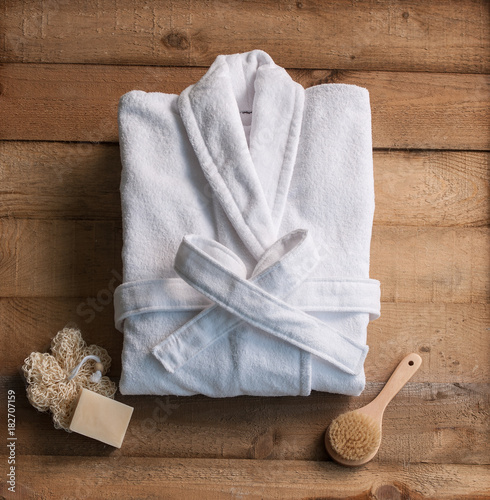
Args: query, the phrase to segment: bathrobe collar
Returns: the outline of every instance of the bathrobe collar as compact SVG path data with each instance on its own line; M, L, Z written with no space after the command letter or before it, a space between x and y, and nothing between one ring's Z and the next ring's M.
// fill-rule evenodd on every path
M244 243L257 260L276 240L286 201L297 152L304 104L304 90L301 85L293 81L285 70L274 63L268 54L258 49L244 54L220 55L199 82L186 88L179 97L178 106L188 136L208 182L226 214ZM241 118L242 114L251 119L249 145Z

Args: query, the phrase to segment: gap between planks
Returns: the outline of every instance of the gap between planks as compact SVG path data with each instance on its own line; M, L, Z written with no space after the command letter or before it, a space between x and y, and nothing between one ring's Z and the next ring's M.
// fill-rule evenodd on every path
M122 241L120 221L106 221L19 219L0 218L2 265L0 269L0 297L30 296L35 297L69 297L92 296L107 287L109 282L115 282L122 269L121 255ZM378 226L373 227L371 246L371 277L381 280L382 300L386 302L420 302L487 303L489 294L488 263L490 228L477 228ZM171 255L162 255L164 259L171 260Z
M383 302L381 306L381 317L368 325L367 341L370 348L365 365L366 378L371 382L381 382L387 380L398 361L408 352L418 352L423 360L422 366L412 380L418 382L451 383L486 383L490 378L490 346L487 329L490 322L490 309L487 304L463 304ZM105 299L99 303L97 296L93 297L97 310L89 306L88 298L35 298L0 298L0 338L9 338L11 348L0 351L0 375L14 375L31 351L45 352L49 350L51 338L67 324L76 324L81 330L84 338L89 345L93 343L106 348L112 357L111 376L118 376L121 371L121 360L123 336L114 326L112 296L109 288L100 297Z
M117 103L122 94L135 89L157 92L179 93L189 85L196 82L205 72L199 68L173 68L76 65L11 64L0 66L1 103L0 139L117 142ZM490 103L488 75L405 73L364 71L290 70L291 76L305 87L328 83L344 83L366 87L370 93L373 127L373 146L379 148L437 149L452 150L490 150L490 137L487 132Z
M31 456L19 456L17 493L23 497L36 498L65 499L69 491L77 498L113 499L118 498L161 498L162 492L166 498L184 498L188 500L218 500L234 498L261 499L349 498L353 500L408 498L415 500L426 498L457 500L469 499L478 500L488 499L490 494L490 477L489 468L485 466L414 464L395 465L370 463L361 468L353 470L327 462L314 461L260 460L168 459L136 457L75 457ZM1 488L7 489L4 481ZM2 491L8 499L8 492Z
M0 217L52 219L116 220L121 218L119 185L121 172L120 151L116 144L61 143L0 141L0 182L2 189L0 200ZM474 227L487 225L490 220L490 206L488 199L490 172L490 152L412 150L374 150L375 209L374 225L445 226ZM30 183L24 183L26 176L30 179Z
M53 2L41 5L24 1L12 1L5 3L4 15L5 29L2 61L61 63L78 63L151 65L164 63L170 66L209 66L218 54L242 52L258 48L266 50L279 65L287 67L337 68L383 70L462 72L486 72L490 71L489 50L490 34L489 12L485 0L474 0L418 2L413 1L397 2L318 0L283 2L241 2L230 4L226 2L178 2L170 0L139 5L127 0L104 4L104 9L95 9L92 4L79 0L67 2Z
M124 456L140 456L198 458L231 458L285 460L328 460L322 439L329 423L338 415L369 403L383 387L383 383L368 382L363 393L357 397L315 392L307 397L262 397L208 398L201 395L186 397L147 395L132 396L116 394L117 400L135 408L121 451L80 435L54 429L50 413L40 413L28 403L21 376L0 377L0 394L12 389L16 392L17 437L22 444L24 454L38 455L107 456L115 451ZM410 381L388 406L383 419L383 441L375 463L441 463L488 464L490 460L486 437L490 429L486 410L489 402L489 384L420 383ZM0 455L9 454L6 448Z

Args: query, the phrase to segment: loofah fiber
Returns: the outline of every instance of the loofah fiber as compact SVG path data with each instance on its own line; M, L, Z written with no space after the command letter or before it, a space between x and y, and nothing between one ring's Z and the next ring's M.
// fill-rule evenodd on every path
M329 425L329 437L332 448L344 459L356 461L361 460L368 456L378 448L381 440L381 432L379 426L370 416L354 411L340 415Z
M71 433L69 426L76 404L77 397L82 388L86 388L102 395L113 399L117 389L116 384L105 375L97 383L90 380L95 370L96 361L92 360L87 360L72 379L68 380L70 373L82 360L86 355L94 355L99 357L103 366L102 376L109 370L111 362L111 358L105 349L93 344L88 347L81 335L80 329L65 327L51 341L51 354L47 353L33 352L24 361L22 369L28 384L27 391L27 396L31 404L40 411L44 412L50 410L53 416L54 427Z

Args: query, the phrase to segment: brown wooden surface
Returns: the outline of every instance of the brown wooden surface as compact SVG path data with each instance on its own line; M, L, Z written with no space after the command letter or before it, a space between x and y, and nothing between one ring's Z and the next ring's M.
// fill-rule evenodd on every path
M299 405L296 397L286 397L266 399L258 397L243 397L215 400L206 397L126 396L119 395L117 399L135 408L131 423L125 438L124 445L117 453L127 456L177 457L186 458L216 458L290 460L328 460L322 437L327 424L339 414L369 403L381 390L383 382L369 382L363 394L358 398L315 392ZM382 445L374 461L381 463L446 463L449 454L452 463L467 464L485 464L488 459L487 435L489 430L487 408L489 396L484 384L464 383L433 383L410 381L388 407L384 416ZM33 455L49 455L112 456L116 450L100 442L88 439L80 435L54 429L49 414L37 412L24 397L18 404L18 433L24 437L23 453ZM18 376L0 377L3 388L13 388L20 394L25 386ZM32 419L36 419L36 427L32 426ZM390 371L396 367L389 363Z
M0 218L2 265L0 272L0 297L57 297L61 296L72 297L91 296L108 287L121 272L121 220L111 221ZM386 302L427 302L486 303L490 286L486 273L490 251L488 228L473 228L394 226L374 226L372 241L371 274L382 282L382 300Z
M17 495L6 491L7 447L1 448L1 498L112 498L221 499L267 498L436 499L490 499L489 391L490 362L489 251L489 66L490 10L487 0L442 1L307 0L287 2L153 2L111 2L0 0L0 167L0 395L15 389L17 420ZM28 403L19 369L30 351L45 351L55 333L66 324L79 324L87 342L105 346L113 358L110 374L117 383L121 370L122 335L114 328L111 296L121 277L120 168L116 115L118 97L132 89L177 93L201 77L218 54L263 48L304 87L324 83L352 83L369 89L372 107L376 205L370 275L382 282L382 316L368 327L367 387L359 398L314 392L310 397L209 399L205 397L115 396L135 409L122 449L118 450L82 436L54 429L49 415L38 412ZM400 359L412 350L422 356L422 367L386 409L381 449L373 462L355 471L331 464L323 447L323 433L330 420L342 412L362 406L375 397ZM6 406L0 409L4 437Z
M106 499L129 498L153 498L197 500L249 499L256 500L271 498L284 500L301 499L327 499L348 498L354 500L385 500L406 498L417 500L425 498L482 500L488 498L487 493L490 487L490 477L485 466L411 464L397 465L372 463L354 471L325 461L292 461L204 459L162 459L151 457L125 457L115 454L107 458L23 456L19 465L30 472L19 490L24 498L47 499L70 499L89 498ZM53 477L58 486L53 489Z
M134 89L178 93L201 77L206 68L177 68L52 64L4 64L0 69L0 103L7 119L0 121L0 137L11 140L34 140L53 141L118 142L116 114L118 99L124 93ZM488 131L488 111L490 103L488 74L468 74L418 73L383 71L302 70L290 70L290 75L305 87L325 83L343 83L359 85L369 89L372 108L373 132L373 144L375 148L389 148L483 150L490 147L490 135Z
M382 302L382 317L368 326L368 335L371 340L365 368L368 380L374 382L386 381L397 362L408 351L419 352L424 362L412 381L431 383L486 383L490 377L488 330L490 312L486 303L432 303ZM0 336L10 339L10 348L0 351L0 375L16 376L19 364L31 351L43 351L49 348L52 333L68 323L80 326L88 343L99 343L109 350L113 358L111 375L118 376L121 369L120 356L122 348L122 335L114 328L112 304L105 305L105 299L98 303L96 294L93 298L99 311L88 306L87 297L5 297L0 299L0 316L4 319L0 324ZM107 286L102 297L108 296L111 288L109 280Z
M471 0L421 2L416 0L391 1L309 0L278 2L189 1L169 0L147 4L124 0L116 2L99 1L97 11L92 4L83 0L37 2L2 0L4 51L0 61L190 66L209 66L217 54L242 52L259 47L268 52L282 66L295 68L380 69L392 71L431 71L476 73L489 71L490 16L487 1Z
M119 189L121 167L118 146L113 144L32 142L9 141L0 143L0 182L2 189L0 200L0 217L62 219L119 220L121 215ZM490 157L488 152L405 150L375 150L374 155L376 206L374 225L411 226L487 226L490 220L490 207L488 200L490 173L488 168ZM29 184L23 181L29 176Z

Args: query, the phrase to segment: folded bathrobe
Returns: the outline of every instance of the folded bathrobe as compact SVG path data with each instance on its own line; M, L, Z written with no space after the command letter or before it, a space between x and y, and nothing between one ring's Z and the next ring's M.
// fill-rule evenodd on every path
M367 90L353 85L324 84L305 89L261 50L240 54L220 55L197 83L186 88L180 95L131 91L120 98L118 116L122 164L121 193L123 224L123 282L116 290L114 298L116 328L124 333L120 389L123 394L191 395L199 393L212 397L226 397L246 394L267 396L306 395L315 390L359 396L365 385L366 328L369 321L379 316L380 299L379 281L369 279L369 256L374 204L370 104Z

